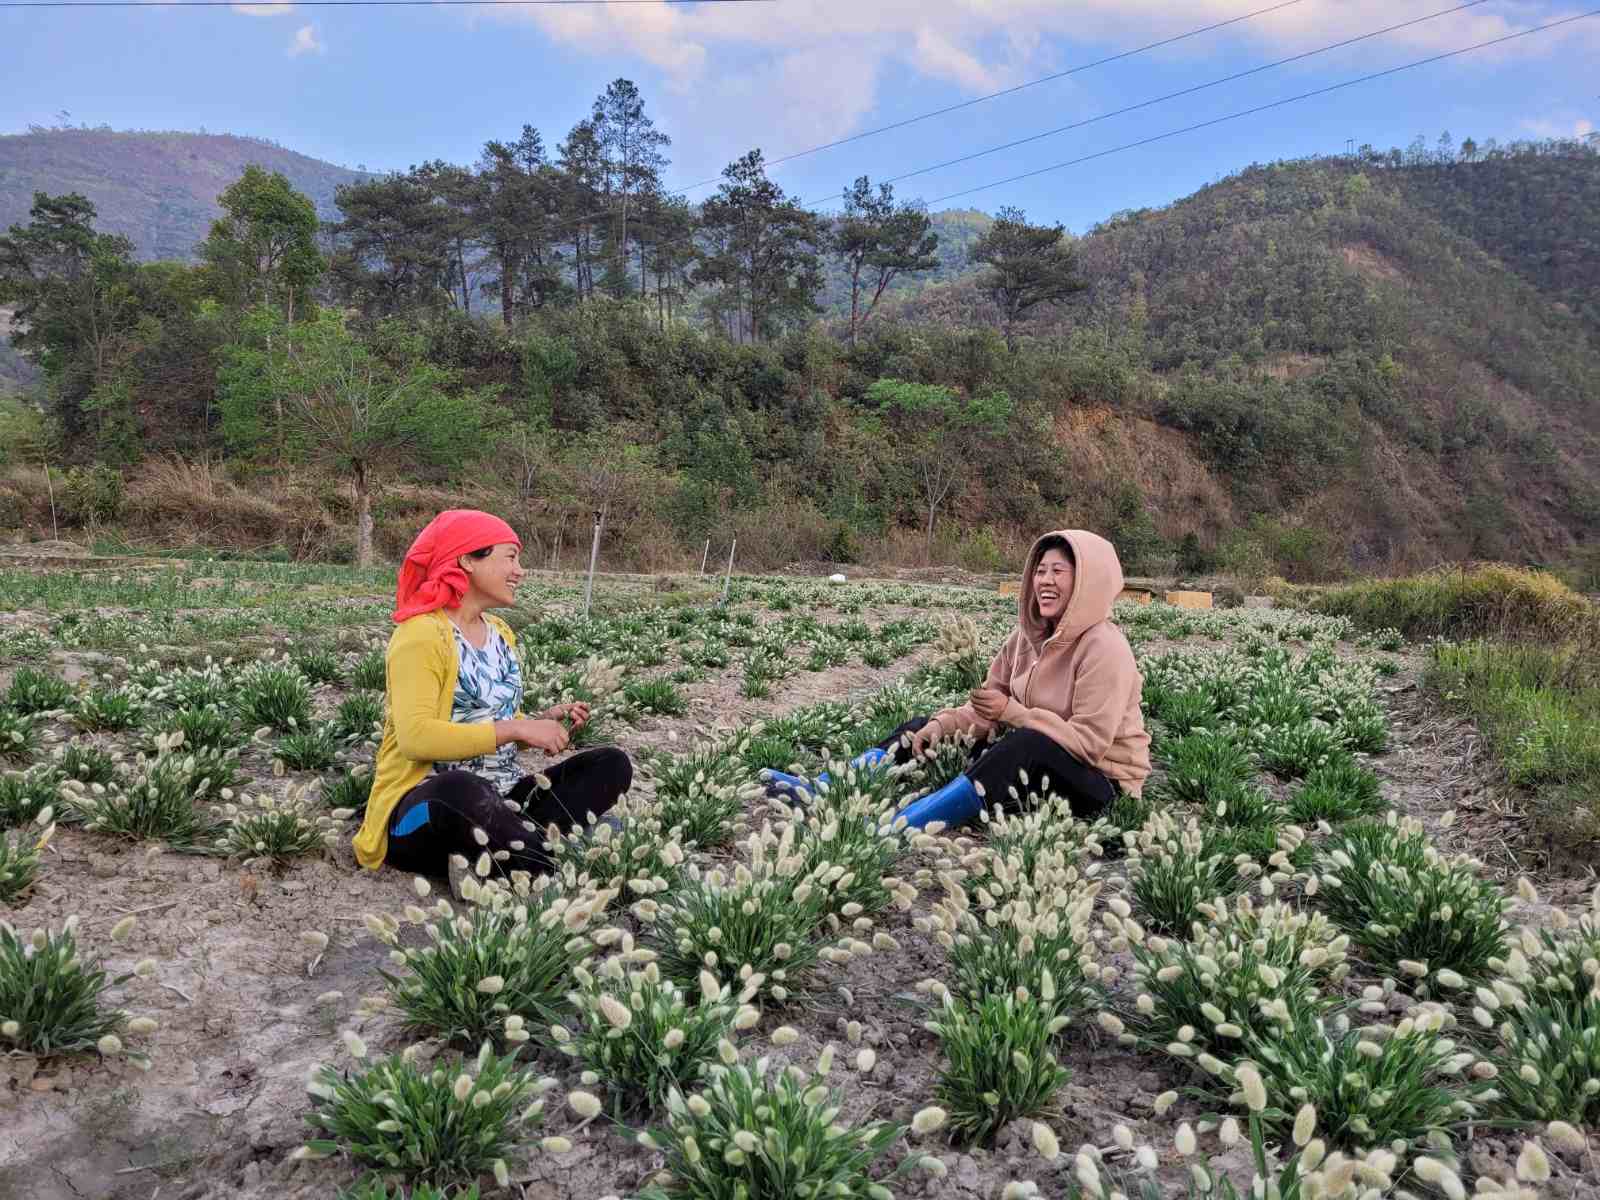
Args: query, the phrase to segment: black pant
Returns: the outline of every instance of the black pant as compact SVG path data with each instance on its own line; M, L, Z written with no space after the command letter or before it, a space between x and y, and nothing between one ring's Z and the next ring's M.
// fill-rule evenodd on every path
M1014 812L1019 806L1008 790L1014 786L1022 798L1032 791L1044 794L1043 781L1048 778L1049 792L1067 798L1074 816L1090 820L1102 814L1119 792L1118 785L1097 769L1091 767L1044 734L1028 729L1013 729L994 741L975 744L966 776L981 787L985 808L997 803ZM915 717L896 729L879 747L891 752L898 763L910 761L909 737L928 723L929 717ZM1019 771L1027 771L1028 784L1021 783Z
M524 776L505 797L484 777L460 769L433 774L405 794L391 815L386 864L417 874L439 876L446 874L448 857L458 853L473 863L484 850L495 856L497 871L523 870L536 874L548 871L552 862L543 848L546 826L553 822L565 829L587 825L588 814L603 815L631 785L633 769L626 752L610 746L579 752L545 770L551 789L540 789L534 775Z

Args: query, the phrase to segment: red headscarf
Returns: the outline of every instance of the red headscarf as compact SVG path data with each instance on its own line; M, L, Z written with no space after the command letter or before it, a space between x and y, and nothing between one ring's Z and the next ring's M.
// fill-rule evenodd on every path
M463 555L498 544L511 543L520 547L520 539L513 529L499 517L477 510L444 510L418 534L407 553L398 576L394 622L400 623L411 617L445 608L458 608L470 582L457 560Z

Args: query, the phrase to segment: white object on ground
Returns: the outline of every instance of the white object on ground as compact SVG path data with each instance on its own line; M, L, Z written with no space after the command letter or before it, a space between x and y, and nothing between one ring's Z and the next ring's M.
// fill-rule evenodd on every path
M835 584L842 584L847 582L847 577L842 573L835 573L829 577L829 582Z

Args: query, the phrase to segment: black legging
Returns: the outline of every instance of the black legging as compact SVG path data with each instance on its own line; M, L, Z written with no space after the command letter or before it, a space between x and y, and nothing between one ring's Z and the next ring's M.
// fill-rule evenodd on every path
M1091 820L1100 815L1118 795L1119 787L1097 768L1091 767L1044 734L1029 729L1014 729L992 742L976 743L966 775L981 787L986 809L997 803L1014 812L1019 805L1010 797L1009 788L1015 786L1022 797L1039 788L1042 779L1048 776L1051 792L1067 799L1075 817ZM909 737L930 722L928 717L915 717L903 724L878 745L891 753L898 764L910 761ZM1024 787L1018 775L1025 769L1030 783Z
M432 774L404 795L391 815L386 864L420 875L445 876L449 857L458 853L473 863L483 852L508 854L504 860L495 858L498 873L522 870L537 874L550 870L551 860L543 848L546 826L554 821L564 829L586 826L590 812L597 817L608 811L632 783L633 767L626 753L611 746L582 751L544 770L551 789L540 789L535 775L526 775L503 797L486 778L462 769Z

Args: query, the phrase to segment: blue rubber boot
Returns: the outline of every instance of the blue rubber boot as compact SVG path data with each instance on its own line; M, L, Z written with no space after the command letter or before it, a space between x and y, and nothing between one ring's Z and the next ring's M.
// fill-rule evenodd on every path
M982 803L972 782L965 774L961 774L942 787L916 801L896 815L896 822L904 816L907 827L920 829L936 821L942 821L948 829L966 823L980 812Z
M768 769L761 773L762 781L768 785L769 791L786 791L809 798L818 785L832 785L831 776L826 772L819 773L815 781L776 770ZM889 758L888 752L878 747L871 747L849 763L849 767L858 770L876 766Z

